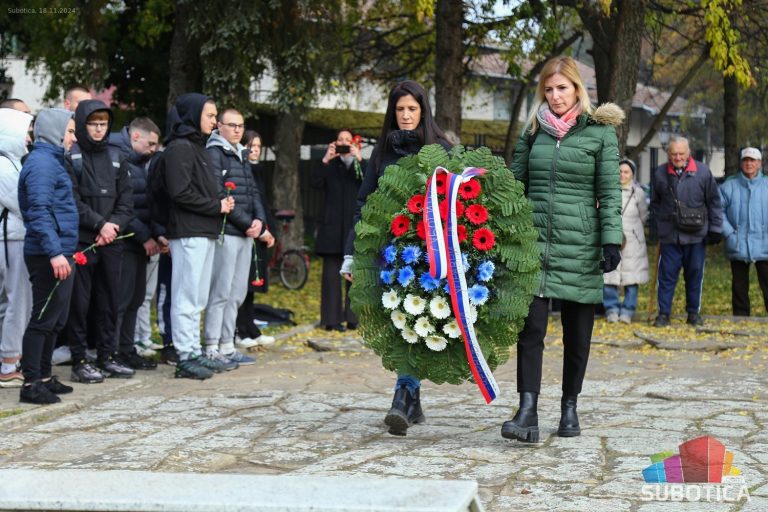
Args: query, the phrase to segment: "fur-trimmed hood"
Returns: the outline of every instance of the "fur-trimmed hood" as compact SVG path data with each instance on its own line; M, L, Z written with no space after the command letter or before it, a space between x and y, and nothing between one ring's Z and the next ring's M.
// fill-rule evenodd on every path
M625 113L618 105L609 102L601 105L596 108L591 115L591 119L597 123L605 125L618 126L624 122L625 118Z

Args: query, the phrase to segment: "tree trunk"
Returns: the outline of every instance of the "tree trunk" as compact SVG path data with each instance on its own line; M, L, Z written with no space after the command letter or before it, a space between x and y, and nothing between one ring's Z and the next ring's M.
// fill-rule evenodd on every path
M511 166L518 137L518 119L530 82L521 80L513 80L510 86L510 102L512 106L510 112L510 118L505 141L504 153L504 157L507 167Z
M169 63L169 90L167 104L169 109L175 102L177 96L189 92L200 92L202 88L202 67L200 59L200 46L199 42L188 36L186 29L190 19L194 16L194 11L188 3L176 0L174 31L171 43Z
M462 101L463 35L464 4L462 0L437 0L435 10L436 46L435 65L436 63L435 80L436 122L443 130L452 131L459 138L461 134Z
M723 91L724 107L724 113L723 117L724 129L724 141L725 175L735 175L740 169L738 129L739 86L738 81L734 76L727 76L723 78L724 93Z
M290 227L289 231L282 242L284 247L299 247L304 245L304 223L301 199L299 173L300 149L306 114L301 108L295 108L291 111L278 114L275 130L275 148L276 158L273 179L273 207L278 210L293 210L296 216Z
M598 103L614 102L624 110L627 120L617 130L621 154L624 153L629 127L633 99L636 89L645 12L649 0L613 0L610 17L603 16L602 9L598 4L593 10L579 9L579 13L594 42L592 51L595 67Z

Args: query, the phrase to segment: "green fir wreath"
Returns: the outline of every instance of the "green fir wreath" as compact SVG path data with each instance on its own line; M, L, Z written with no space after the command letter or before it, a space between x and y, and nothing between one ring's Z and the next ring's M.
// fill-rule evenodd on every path
M439 165L458 175L467 167L485 168L487 172L460 193L457 210L463 259L469 267L465 274L473 304L474 326L481 349L491 370L506 362L521 330L538 280L539 265L538 233L533 225L531 205L525 196L523 186L499 157L494 157L487 147L469 151L458 145L449 152L436 144L423 147L418 154L405 157L387 168L362 210L362 217L355 227L354 281L350 293L353 309L359 317L361 332L366 344L379 355L385 368L437 383L459 384L472 378L463 339L457 334L444 279L439 282L429 277L421 209L427 181Z

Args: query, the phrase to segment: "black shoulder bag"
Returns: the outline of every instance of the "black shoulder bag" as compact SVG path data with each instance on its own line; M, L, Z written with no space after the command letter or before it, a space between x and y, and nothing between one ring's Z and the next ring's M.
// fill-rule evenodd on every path
M706 207L698 207L694 208L683 205L678 199L675 189L668 174L668 186L672 195L675 205L674 221L679 231L686 233L697 233L707 224L707 211Z

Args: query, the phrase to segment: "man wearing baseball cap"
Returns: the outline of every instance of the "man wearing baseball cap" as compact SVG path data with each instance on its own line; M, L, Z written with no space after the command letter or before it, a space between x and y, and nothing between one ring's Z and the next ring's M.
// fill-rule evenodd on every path
M768 312L768 182L762 172L762 156L759 148L747 147L741 150L740 159L741 172L728 178L720 188L724 212L722 231L725 242L725 252L731 263L732 277L732 306L734 316L750 316L749 283L749 273L750 263L754 262L765 306Z

